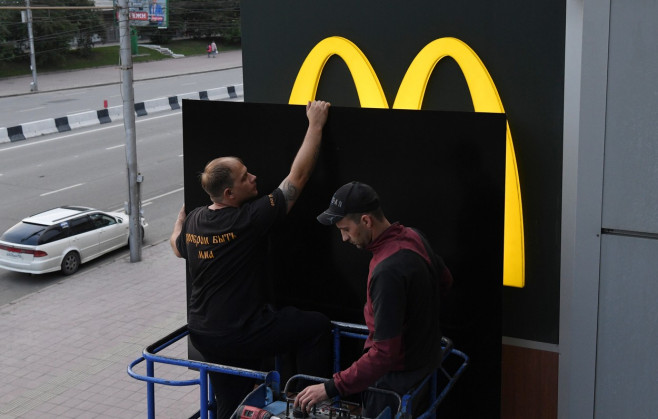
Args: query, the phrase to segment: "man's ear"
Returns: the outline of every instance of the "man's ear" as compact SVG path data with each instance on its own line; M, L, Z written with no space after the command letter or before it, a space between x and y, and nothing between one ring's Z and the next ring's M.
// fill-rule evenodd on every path
M233 194L231 188L225 188L223 194L224 201L227 202L233 197Z
M373 220L371 215L367 214L363 214L361 217L361 222L363 222L368 229L369 227L369 229L373 227Z

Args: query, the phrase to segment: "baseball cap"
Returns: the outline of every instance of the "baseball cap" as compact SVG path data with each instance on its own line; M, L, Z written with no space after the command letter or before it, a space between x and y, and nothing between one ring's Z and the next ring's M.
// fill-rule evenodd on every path
M332 225L339 221L346 215L352 213L364 213L374 210L380 206L378 195L373 188L366 184L355 181L353 181L340 187L334 194L331 200L329 208L319 215L317 219L321 224L328 225Z

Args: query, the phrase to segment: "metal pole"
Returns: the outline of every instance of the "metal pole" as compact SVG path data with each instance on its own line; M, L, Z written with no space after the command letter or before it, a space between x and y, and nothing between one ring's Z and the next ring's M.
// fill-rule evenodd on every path
M31 91L38 91L38 87L36 66L34 45L32 23L32 15L30 5L30 0L26 0L26 13L28 29L28 34L30 50L30 56L31 68L33 79L31 86Z
M140 223L140 204L139 183L143 180L137 169L135 123L133 78L133 69L131 49L129 18L128 0L118 0L119 16L121 69L124 123L126 140L126 158L128 175L129 197L127 210L129 217L129 232L130 258L131 262L137 262L141 260L141 245L142 241Z

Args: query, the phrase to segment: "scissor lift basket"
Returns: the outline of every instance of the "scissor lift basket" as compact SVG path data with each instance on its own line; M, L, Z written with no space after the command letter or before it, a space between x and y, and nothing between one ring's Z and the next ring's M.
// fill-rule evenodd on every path
M127 371L130 376L147 383L148 419L155 419L155 384L170 386L199 386L199 410L189 418L215 419L213 390L207 373L216 372L256 379L262 383L244 399L242 404L266 410L278 418L293 417L292 402L294 398L288 389L292 381L302 379L309 381L324 382L327 378L297 375L289 379L282 393L280 387L280 376L277 370L265 372L161 355L161 351L189 335L186 324L142 350L142 355L128 366ZM434 415L438 407L467 367L469 360L467 355L454 348L450 339L443 337L441 343L442 361L439 367L433 373L428 375L417 388L406 394L402 395L383 389L371 388L367 391L387 394L399 401L396 413L386 409L373 419L411 418L412 406L416 397L425 386L430 386L430 407L415 418L426 419ZM334 338L334 371L340 371L341 341L343 337L362 339L367 337L367 328L363 325L332 321ZM360 407L352 402L336 399L315 408L315 417L360 418ZM168 364L198 371L198 378L186 380L172 380L155 377L155 364ZM142 362L146 362L146 375L137 374L133 369ZM232 419L238 419L235 412Z

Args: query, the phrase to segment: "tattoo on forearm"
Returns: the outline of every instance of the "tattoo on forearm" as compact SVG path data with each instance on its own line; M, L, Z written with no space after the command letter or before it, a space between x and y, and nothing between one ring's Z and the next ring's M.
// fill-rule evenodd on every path
M298 196L298 190L296 186L291 183L287 181L283 186L282 190L284 194L285 199L287 202L291 202L295 201Z

